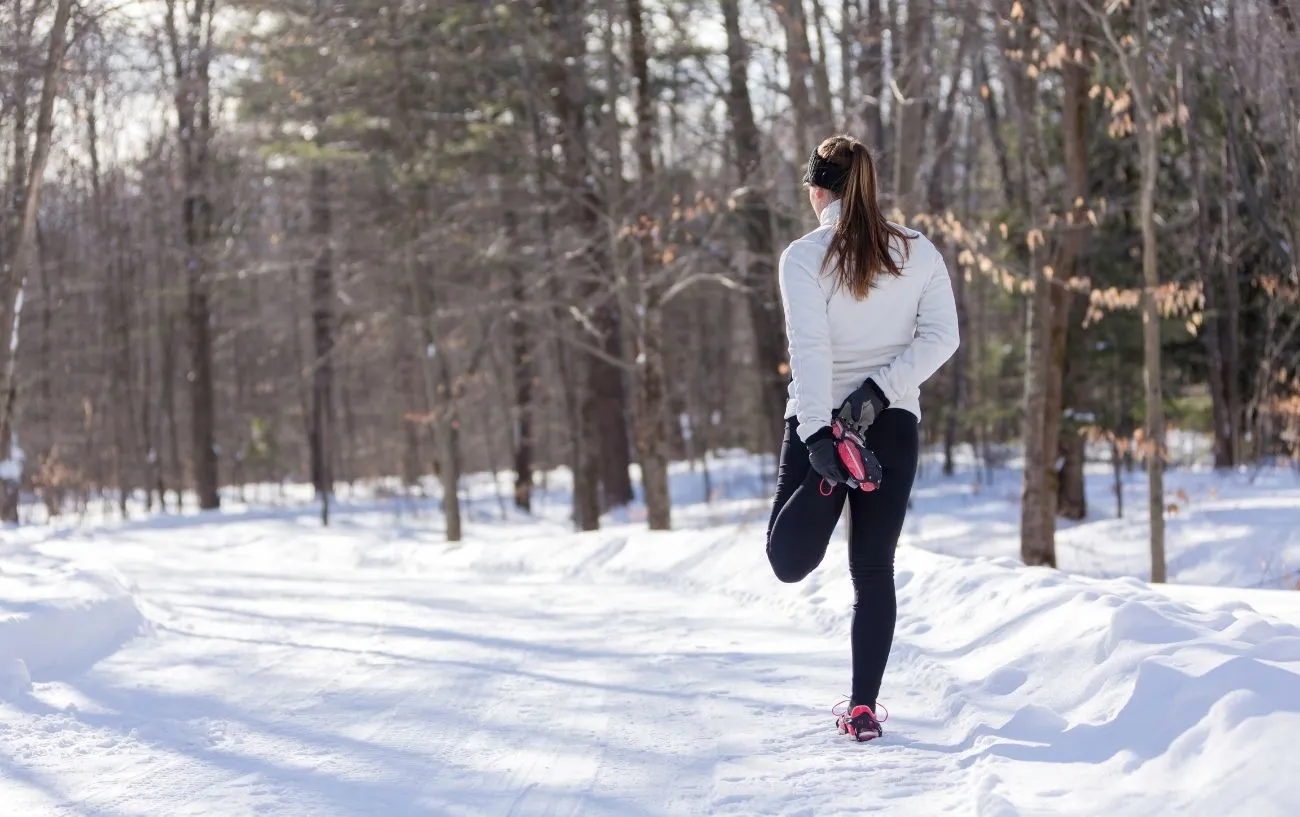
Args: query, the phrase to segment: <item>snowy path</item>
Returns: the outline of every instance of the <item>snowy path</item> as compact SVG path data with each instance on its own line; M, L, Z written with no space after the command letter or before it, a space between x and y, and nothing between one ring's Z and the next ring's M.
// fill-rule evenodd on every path
M918 792L908 778L928 762L912 744L938 738L914 720L923 699L898 701L913 714L913 725L878 748L869 767L829 729L828 696L844 685L841 641L757 614L729 598L571 575L538 579L473 569L414 577L387 570L333 571L309 564L301 577L251 571L238 552L275 547L255 531L253 543L229 542L194 559L192 541L138 550L118 564L138 581L140 595L163 613L152 637L138 641L72 683L39 686L36 695L0 713L5 800L21 790L26 813L77 814L512 815L825 814L841 783L867 786L877 802Z
M630 526L578 537L545 522L484 528L464 547L450 548L379 513L343 515L331 531L320 531L307 513L137 524L45 542L31 551L44 560L99 553L129 585L149 630L88 670L38 675L33 691L0 703L0 813L27 816L446 815L456 817L893 814L904 815L1283 815L1300 794L1292 748L1300 722L1300 629L1225 598L1194 607L1151 592L1137 581L1096 582L994 562L956 560L906 548L899 554L900 620L884 695L893 715L883 740L860 747L835 734L828 709L847 688L847 589L840 551L801 586L779 586L767 571L751 511L745 519L654 536Z

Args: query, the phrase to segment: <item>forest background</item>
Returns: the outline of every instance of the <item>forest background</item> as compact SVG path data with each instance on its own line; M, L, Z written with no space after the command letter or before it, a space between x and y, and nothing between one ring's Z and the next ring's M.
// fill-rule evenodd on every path
M923 389L924 439L951 473L964 455L980 472L1023 461L1022 558L1053 565L1055 520L1087 515L1083 473L1089 457L1148 472L1153 579L1162 581L1167 427L1205 434L1218 469L1294 459L1300 449L1300 35L1296 0L978 0L286 0L0 0L0 339L0 488L0 516L16 523L25 498L59 514L105 497L171 512L183 501L216 509L224 489L297 480L315 483L325 519L336 483L438 474L448 539L461 538L460 476L471 471L514 472L513 504L528 510L539 475L565 465L573 475L573 523L585 531L640 492L650 528L672 527L667 464L723 448L775 452L789 373L774 265L785 244L815 224L799 181L808 152L828 134L854 133L876 154L886 211L933 239L948 260L962 323L962 349Z

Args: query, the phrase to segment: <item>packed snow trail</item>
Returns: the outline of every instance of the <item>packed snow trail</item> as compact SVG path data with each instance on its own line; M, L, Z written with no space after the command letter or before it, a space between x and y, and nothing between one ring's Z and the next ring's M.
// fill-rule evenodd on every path
M844 778L863 756L828 730L834 693L843 686L846 658L839 640L749 610L726 597L568 575L537 578L496 569L405 575L390 569L349 569L299 561L314 537L291 543L251 525L247 544L236 540L235 523L223 548L189 536L135 552L123 562L160 616L153 633L70 683L50 684L3 712L5 800L17 780L26 814L603 815L824 813L844 796L831 784L818 795L807 788L815 779ZM923 734L892 734L872 761L871 784L880 803L911 788L903 775L955 764L908 747ZM925 700L911 697L896 700L914 718ZM938 790L926 802L953 802L953 792Z
M860 746L835 733L829 708L848 687L848 586L841 544L801 586L780 586L768 572L761 544L761 502L740 515L671 534L648 534L633 524L578 536L553 523L477 525L473 541L455 548L382 512L344 512L323 532L308 513L227 515L152 521L55 539L5 554L5 564L35 571L51 560L101 558L129 589L148 622L139 636L87 669L56 661L0 706L0 803L4 814L172 817L176 815L595 816L896 814L901 815L1288 815L1300 792L1292 746L1300 724L1300 629L1234 600L1195 606L1153 592L1136 580L1093 581L986 560L961 560L901 549L899 627L882 697L893 715L881 740Z

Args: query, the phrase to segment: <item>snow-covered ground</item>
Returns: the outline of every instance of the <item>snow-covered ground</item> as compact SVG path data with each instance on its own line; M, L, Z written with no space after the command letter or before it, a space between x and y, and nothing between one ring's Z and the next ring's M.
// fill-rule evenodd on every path
M674 479L676 533L648 534L635 507L593 534L574 535L565 521L564 480L554 475L535 519L501 513L493 490L473 479L467 542L449 547L429 502L359 495L342 503L327 531L307 505L231 505L222 513L0 531L0 815L385 815L646 815L1251 815L1292 815L1300 790L1293 742L1300 731L1300 593L1273 589L1291 584L1300 553L1300 479L1287 470L1228 475L1187 471L1170 475L1170 587L1154 588L1137 579L1147 569L1141 474L1127 477L1124 520L1114 520L1104 472L1090 481L1092 518L1059 534L1062 572L1024 568L1015 561L1018 481L1009 471L977 489L970 474L945 480L929 468L917 491L898 566L899 625L882 697L891 714L882 740L859 746L834 733L830 709L848 689L848 584L841 545L805 583L788 587L771 578L763 551L768 481L752 459L729 456L710 464L711 502L701 501L702 473L679 470Z
M1205 468L1170 471L1166 478L1167 577L1172 583L1247 588L1300 589L1300 471L1277 468L1224 473ZM910 543L937 552L960 556L1018 557L1020 477L1016 472L997 473L993 485L978 485L973 478L943 480L937 474L921 482L913 496L917 512L909 520ZM1077 524L1058 519L1057 546L1059 567L1067 571L1095 577L1150 577L1146 476L1141 471L1123 476L1123 518L1117 518L1112 476L1105 466L1088 473L1088 519Z

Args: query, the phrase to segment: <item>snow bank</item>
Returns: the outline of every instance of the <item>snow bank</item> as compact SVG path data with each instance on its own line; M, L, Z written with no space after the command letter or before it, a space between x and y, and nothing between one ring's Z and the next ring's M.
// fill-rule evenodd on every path
M1293 737L1300 728L1300 628L1266 617L1240 601L1223 604L1175 601L1134 579L1104 581L1075 578L1044 570L1028 570L1011 562L964 562L916 552L907 554L899 580L903 655L934 664L951 679L942 691L950 714L967 735L961 750L965 763L986 765L993 788L1023 809L1052 809L1055 789L1041 781L1065 773L1080 786L1098 791L1097 814L1105 801L1126 813L1214 813L1277 814L1295 795Z
M933 750L954 755L974 777L975 814L1282 814L1298 793L1293 748L1300 725L1300 628L1218 593L1199 599L1195 588L1181 588L1178 601L1135 579L1092 579L1023 566L1011 559L960 559L905 546L898 555L899 621L883 699L889 705L891 686L934 702L949 739ZM780 585L768 572L759 526L755 525L659 535L639 532L542 539L508 539L440 554L438 561L477 571L526 574L531 582L549 576L670 585L698 594L722 594L811 623L847 641L851 595L840 537L821 568L801 585ZM895 712L895 731L908 732L909 711ZM1062 797L1063 778L1074 792L1091 791L1090 798ZM1288 608L1300 622L1300 593Z
M0 564L0 696L28 692L32 681L53 680L78 672L110 654L140 632L145 621L135 597L121 576L109 569L65 564L38 556L10 552Z

